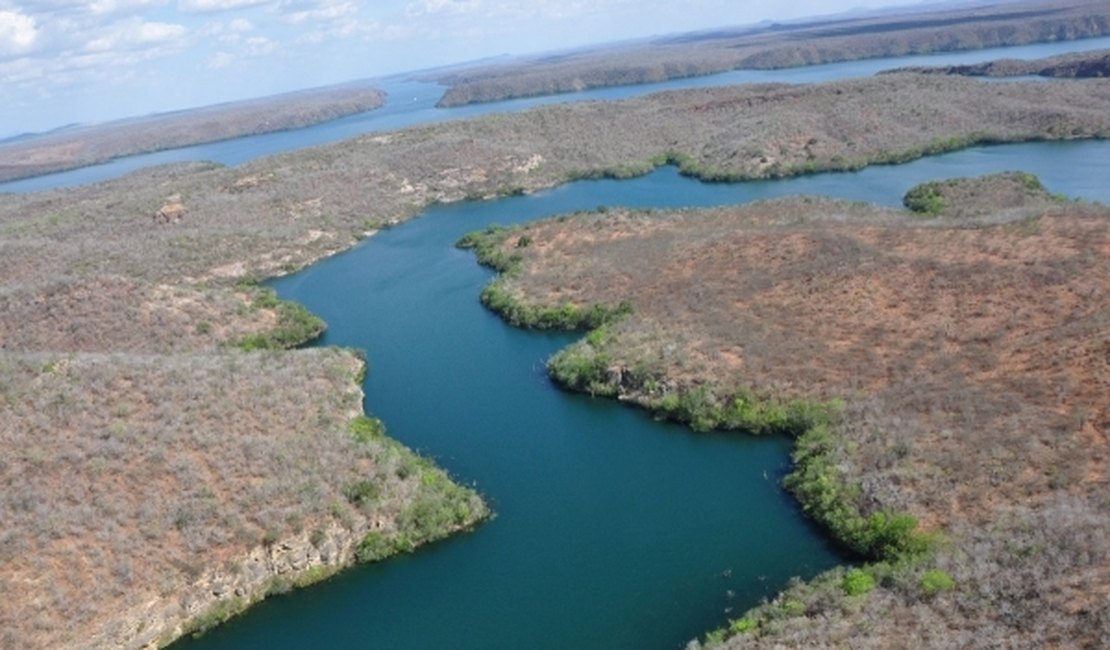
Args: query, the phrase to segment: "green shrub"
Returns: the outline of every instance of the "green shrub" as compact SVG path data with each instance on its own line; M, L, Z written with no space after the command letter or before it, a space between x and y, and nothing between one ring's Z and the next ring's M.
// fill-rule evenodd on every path
M906 193L903 199L903 203L906 208L916 213L937 216L945 210L946 205L940 195L938 183L924 183L913 188Z
M357 441L364 444L379 440L385 436L385 427L381 420L364 415L359 415L349 423L348 429L353 438Z
M355 557L358 562L363 563L377 561L393 554L395 550L392 543L384 536L380 533L376 532L370 532L365 535L356 548L355 553Z
M917 520L909 515L879 512L864 517L859 504L859 487L845 482L838 469L834 459L836 444L827 425L819 424L806 431L797 441L792 455L795 467L785 480L786 487L793 492L802 505L804 511L833 532L834 536L852 550L864 557L895 562L912 561L925 555L931 548L932 539L917 530Z
M190 635L197 637L232 618L246 609L249 603L242 598L235 597L218 602L203 613L184 624L183 635Z
M871 574L864 570L856 568L852 569L845 573L841 583L841 587L846 594L850 596L856 596L865 594L873 590L875 586L875 579Z
M265 332L248 335L239 340L237 344L240 349L249 352L264 350L279 350L293 348L318 338L326 328L324 321L317 317L301 304L277 298L276 294L271 289L259 289L252 304L253 308L271 309L276 312L277 322L273 328Z
M380 494L380 487L375 483L368 480L361 480L345 487L343 492L348 501L354 505L361 505L374 501Z
M617 388L606 381L611 360L608 354L599 350L586 342L580 342L560 351L549 359L547 365L548 372L559 383L568 388L596 395L612 396L616 394Z
M938 569L931 569L924 572L919 583L923 594L929 598L943 592L952 591L955 587L955 580L947 573Z

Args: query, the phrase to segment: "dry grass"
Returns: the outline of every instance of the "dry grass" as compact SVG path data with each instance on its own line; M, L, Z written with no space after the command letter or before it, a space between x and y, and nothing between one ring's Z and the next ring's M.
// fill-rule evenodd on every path
M503 281L507 290L525 302L546 306L633 303L633 315L582 343L610 359L609 380L622 399L653 405L665 394L704 386L723 399L743 390L766 396L846 400L836 451L840 471L857 487L864 512L908 511L930 530L947 532L953 542L938 562L957 579L958 589L937 602L893 579L880 596L838 618L820 588L790 597L816 602L795 622L763 630L762 644L787 646L847 642L868 629L867 643L879 648L922 633L932 647L969 644L979 630L988 630L993 641L1026 648L1048 642L1096 646L1110 634L1108 611L1106 464L1110 445L1110 216L1106 208L1057 202L1015 175L940 186L949 209L932 219L866 205L802 198L705 211L589 213L527 226L509 233L503 249L522 258L519 272ZM842 633L826 638L819 636L838 626Z

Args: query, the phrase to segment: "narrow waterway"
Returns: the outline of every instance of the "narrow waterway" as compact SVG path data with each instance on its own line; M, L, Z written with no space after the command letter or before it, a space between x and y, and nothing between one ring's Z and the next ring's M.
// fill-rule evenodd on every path
M436 206L419 218L378 234L355 249L272 284L283 297L300 301L328 321L330 329L321 343L366 348L371 368L365 383L367 410L385 419L392 436L434 458L459 480L479 487L498 514L476 531L374 566L358 567L320 585L269 600L200 639L181 641L179 649L302 648L676 648L779 590L791 576L809 576L842 560L778 485L788 466L789 440L729 434L695 434L611 401L563 393L552 386L543 371L543 360L574 337L514 330L479 306L478 293L490 274L452 244L464 233L494 223L509 224L601 205L664 207L724 205L804 192L897 205L907 188L927 180L1019 169L1040 175L1051 191L1110 203L1110 142L1063 142L979 148L896 166L757 183L704 184L681 177L670 167L631 181L583 181L531 196Z
M552 103L623 99L666 90L750 83L811 83L863 77L896 67L970 64L1002 58L1037 59L1064 53L1110 48L1110 37L958 52L883 58L773 70L743 70L657 83L594 89L580 92L496 102L444 109L434 107L444 92L443 86L415 81L404 75L378 80L375 85L388 93L387 103L379 109L303 128L126 157L102 164L0 184L0 192L28 192L87 184L118 177L150 166L193 161L209 161L236 166L259 157L334 142L365 133L388 131L417 125L456 120L493 113L514 112Z

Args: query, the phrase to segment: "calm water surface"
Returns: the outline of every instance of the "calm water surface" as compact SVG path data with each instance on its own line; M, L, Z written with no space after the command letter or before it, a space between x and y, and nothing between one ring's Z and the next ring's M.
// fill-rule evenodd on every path
M447 121L493 113L514 112L546 104L593 100L623 99L665 90L762 82L809 83L868 76L895 67L923 65L951 65L975 63L999 58L1036 59L1063 53L1110 48L1110 37L961 52L876 59L766 71L743 70L660 83L597 89L580 92L443 109L434 108L445 88L436 84L415 82L401 76L384 79L374 85L388 92L387 105L376 110L304 128L121 158L108 163L1 184L0 192L24 192L86 184L118 177L136 170L156 165L192 161L211 161L235 166L262 156L333 142L364 133L392 130L415 125Z
M476 297L490 274L452 244L468 230L604 205L662 207L723 205L798 193L822 194L895 205L910 186L926 180L1021 169L1040 175L1052 191L1110 202L1110 142L1018 144L975 149L896 166L759 183L704 184L681 177L670 167L633 181L583 181L532 196L433 207L422 217L375 236L353 250L273 283L283 297L302 301L331 325L322 343L368 349L367 410L384 418L393 436L436 459L460 481L474 483L487 497L499 516L474 532L377 565L356 568L326 583L265 602L203 638L179 643L180 649L283 648L675 648L779 590L791 575L808 576L843 561L777 485L788 465L788 440L690 432L609 401L562 393L548 383L542 361L574 337L526 332L509 328L481 307Z

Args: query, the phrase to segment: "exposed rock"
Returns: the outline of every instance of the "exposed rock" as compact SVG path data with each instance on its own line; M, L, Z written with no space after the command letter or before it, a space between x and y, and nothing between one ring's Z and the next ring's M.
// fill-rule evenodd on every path
M187 210L181 202L166 202L153 216L154 222L158 224L172 224L180 222L187 212Z
M328 576L354 561L354 551L361 536L333 521L329 526L313 534L307 531L297 536L269 545L257 546L245 556L211 569L200 575L187 591L151 600L117 618L122 624L111 626L92 638L82 639L78 647L156 648L191 631L192 627L216 611L235 613L273 592L307 584Z

